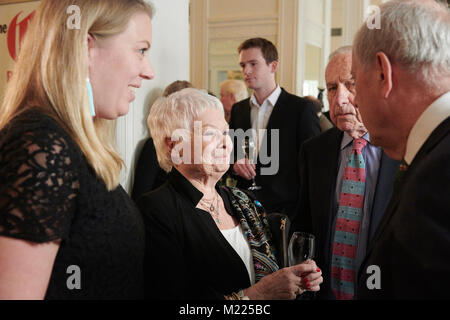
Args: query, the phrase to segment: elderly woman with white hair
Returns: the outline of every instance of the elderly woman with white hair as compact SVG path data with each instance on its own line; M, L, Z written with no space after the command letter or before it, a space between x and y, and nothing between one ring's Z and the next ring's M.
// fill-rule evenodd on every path
M202 91L194 89L184 89L167 97L157 100L150 110L149 121L151 133L154 140L160 166L170 174L167 183L156 190L143 195L138 204L143 214L146 227L146 299L292 299L306 290L319 291L322 280L321 272L313 261L282 269L277 264L262 206L259 202L236 188L219 187L217 183L228 168L232 146L222 105L218 99Z

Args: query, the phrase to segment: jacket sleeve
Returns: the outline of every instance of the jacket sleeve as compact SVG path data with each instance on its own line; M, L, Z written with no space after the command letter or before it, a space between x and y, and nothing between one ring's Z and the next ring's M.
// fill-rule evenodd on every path
M150 191L154 189L154 186L157 181L158 173L162 170L159 166L157 159L156 151L151 138L149 138L145 143L139 156L136 167L132 192L132 200L137 201L145 193Z
M146 248L144 266L145 284L145 299L158 300L184 300L188 299L217 300L224 300L224 294L219 293L213 288L203 283L192 283L193 275L189 273L190 267L189 257L185 253L183 242L185 232L179 218L182 208L180 208L175 196L169 197L165 194L156 196L156 193L152 193L142 196L138 202L138 204L143 215L146 232Z
M304 103L304 107L299 118L299 124L297 134L298 142L301 144L297 147L300 148L304 141L315 136L319 135L321 132L320 126L320 122L315 110L313 103L305 99L302 100L306 100Z
M296 208L292 223L290 230L290 234L296 231L300 231L312 233L312 219L310 205L309 201L308 178L308 165L306 155L305 145L304 144L300 150L298 159L299 165L299 175L301 176L299 192L299 199Z

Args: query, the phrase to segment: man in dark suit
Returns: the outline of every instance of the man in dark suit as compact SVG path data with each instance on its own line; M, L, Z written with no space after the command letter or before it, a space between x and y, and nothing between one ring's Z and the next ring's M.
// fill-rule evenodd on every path
M303 141L320 133L320 127L313 103L307 100L288 93L275 82L275 75L278 64L278 56L277 49L270 41L260 38L245 40L239 47L240 64L246 85L254 91L251 97L234 105L231 112L230 129L254 130L255 145L259 152L258 160L256 166L250 163L247 159L236 156L232 171L238 179L238 187L247 188L251 183L251 179L255 177L255 183L262 188L255 192L268 213L279 212L292 216L297 202L299 183L297 158L298 152ZM243 141L235 138L234 142L235 150L240 150Z
M324 282L318 297L322 299L353 299L356 281L355 273L365 256L367 245L371 242L374 232L385 210L391 196L394 179L398 166L398 162L387 157L381 149L371 145L371 138L361 119L360 113L349 100L355 93L354 82L351 75L352 55L352 47L347 46L338 49L331 54L325 75L331 119L336 126L320 135L305 142L300 153L300 169L301 181L299 206L291 230L296 231L304 231L314 234L316 238L316 258L318 265L322 267ZM363 165L354 166L353 157L357 156L354 146L360 142L365 145L359 152ZM360 188L359 192L352 192L354 186ZM354 197L355 202L348 200L350 196ZM357 170L362 176L355 175ZM355 204L359 198L359 205Z
M391 158L405 161L399 172L393 196L375 234L365 260L360 268L357 298L366 299L424 299L449 298L450 278L450 36L450 13L447 8L434 1L390 1L381 6L380 18L384 26L378 30L372 30L363 25L355 37L352 72L356 80L356 103L369 130L374 143L382 147Z

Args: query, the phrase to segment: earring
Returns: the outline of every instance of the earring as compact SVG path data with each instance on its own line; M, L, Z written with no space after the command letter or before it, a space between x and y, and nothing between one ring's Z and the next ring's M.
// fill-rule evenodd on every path
M86 78L88 94L90 108L91 114L93 117L96 116L94 102L93 96L93 92L91 84L89 78Z

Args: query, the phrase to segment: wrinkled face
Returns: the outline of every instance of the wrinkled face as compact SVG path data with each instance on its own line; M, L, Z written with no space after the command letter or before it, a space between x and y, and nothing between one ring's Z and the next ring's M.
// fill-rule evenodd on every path
M218 173L222 175L228 170L230 162L230 156L232 149L232 142L230 137L228 134L228 124L220 111L216 109L209 109L200 115L194 122L194 130L191 141L193 160L193 164L196 168L195 171L208 175Z
M266 88L271 86L274 81L275 77L275 73L277 68L277 60L267 64L263 56L260 48L249 48L241 51L240 56L240 64L243 75L243 77L248 88L256 90Z
M355 83L351 73L352 59L352 52L345 53L335 56L329 63L326 70L325 76L327 88L327 95L330 108L330 116L332 121L340 130L349 132L359 127L363 126L361 117L358 109L353 105L351 101L356 93L355 88Z
M236 102L233 94L224 90L225 89L221 89L220 94L220 101L222 102L224 109L225 113L230 113L233 105Z
M125 31L119 34L103 40L89 38L89 75L93 90L95 110L98 117L108 119L115 119L120 116L127 114L129 109L129 105L135 98L135 90L140 87L143 79L151 80L154 76L154 72L147 54L152 42L152 27L150 18L146 13L140 12L132 17Z

